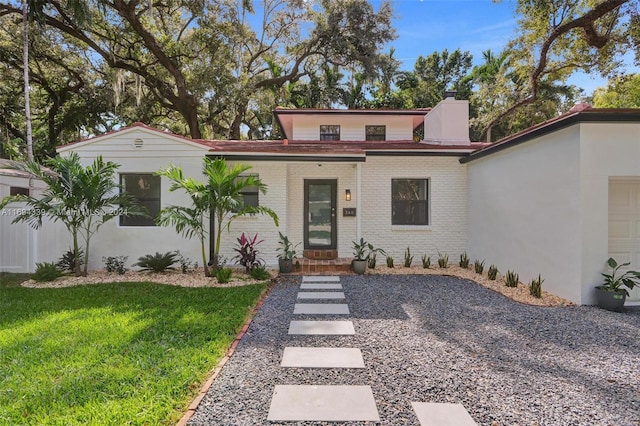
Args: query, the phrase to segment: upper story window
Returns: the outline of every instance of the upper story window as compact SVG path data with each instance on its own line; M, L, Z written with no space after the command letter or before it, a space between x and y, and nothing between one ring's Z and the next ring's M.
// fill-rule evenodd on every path
M320 125L320 141L340 141L340 125Z
M366 141L382 141L386 140L386 125L366 125L365 128L365 133Z
M429 225L428 210L428 193L429 179L392 179L392 225Z
M161 177L152 174L132 173L130 174L120 174L120 184L123 191L133 196L136 202L147 209L149 217L143 216L120 216L120 226L155 226L155 220L160 210L161 188Z

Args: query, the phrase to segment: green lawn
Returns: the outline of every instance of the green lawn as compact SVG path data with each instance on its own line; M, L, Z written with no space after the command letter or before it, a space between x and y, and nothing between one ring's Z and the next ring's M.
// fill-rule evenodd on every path
M118 283L57 289L30 289L16 286L23 277L1 274L0 282L0 424L67 425L79 424L114 425L142 425L175 424L200 388L201 384L237 334L251 309L268 285L264 284L233 288L186 288L148 283Z

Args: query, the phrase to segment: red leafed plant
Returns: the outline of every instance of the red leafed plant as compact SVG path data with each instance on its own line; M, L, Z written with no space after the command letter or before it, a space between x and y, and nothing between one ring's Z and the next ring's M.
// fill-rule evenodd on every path
M255 268L264 264L264 261L259 256L259 250L255 247L264 241L262 240L258 240L258 235L257 233L252 237L247 238L244 231L238 239L237 237L238 247L233 249L238 253L233 259L239 264L245 267L247 273L248 273Z

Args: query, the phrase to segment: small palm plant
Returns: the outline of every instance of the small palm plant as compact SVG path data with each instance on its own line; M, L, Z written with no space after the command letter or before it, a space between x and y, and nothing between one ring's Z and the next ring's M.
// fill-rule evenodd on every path
M447 253L442 253L438 251L438 263L439 267L444 269L447 268L448 268L448 263L449 257Z
M412 257L410 250L410 247L407 247L406 251L405 249L404 260L404 267L410 267L412 263L413 259L413 255Z
M155 255L148 254L139 258L137 263L132 266L138 266L144 271L152 271L158 273L163 273L168 270L172 270L176 269L173 265L178 261L178 254L175 252L169 252L162 254L156 251Z
M468 269L470 260L466 252L466 250L464 253L460 255L460 260L459 265L461 268Z

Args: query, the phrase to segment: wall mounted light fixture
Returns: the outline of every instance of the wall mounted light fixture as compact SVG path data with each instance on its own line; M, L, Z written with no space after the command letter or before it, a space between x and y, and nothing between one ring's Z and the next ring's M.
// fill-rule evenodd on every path
M346 189L345 192L345 200L347 201L351 201L351 193L350 189Z

